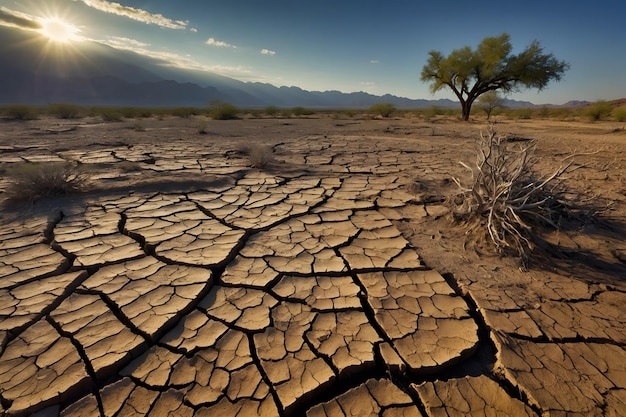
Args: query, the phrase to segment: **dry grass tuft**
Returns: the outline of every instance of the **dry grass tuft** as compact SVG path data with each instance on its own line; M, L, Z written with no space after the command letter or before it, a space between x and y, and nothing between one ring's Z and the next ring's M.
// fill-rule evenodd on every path
M84 190L88 180L88 176L80 165L68 162L48 162L46 163L24 163L8 168L6 172L6 176L9 181L9 185L5 192L9 201L35 201L43 198L76 193Z
M511 254L519 257L523 268L525 268L538 240L537 232L546 227L558 228L559 219L570 212L563 197L562 178L572 164L572 157L566 158L561 166L549 175L541 177L533 170L536 160L534 156L535 144L533 140L525 143L507 141L505 137L497 136L492 126L487 135L481 134L478 143L477 159L474 165L460 163L471 172L466 181L452 178L461 190L450 200L454 218L467 226L468 241L476 248L484 241L490 242L500 254Z
M242 144L237 151L247 156L248 159L253 167L261 169L265 168L275 162L275 159L273 154L273 150L271 146L257 143L250 144Z

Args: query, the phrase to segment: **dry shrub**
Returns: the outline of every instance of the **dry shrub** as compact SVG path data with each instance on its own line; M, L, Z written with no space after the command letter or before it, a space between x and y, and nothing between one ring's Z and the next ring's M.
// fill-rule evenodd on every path
M88 176L80 165L68 162L48 162L44 163L25 163L14 166L7 169L6 175L9 181L9 185L6 191L8 199L12 201L35 201L47 197L70 194L82 191L86 185Z
M273 150L271 146L257 143L250 144L245 144L241 145L238 149L239 152L247 156L248 159L253 167L261 169L266 167L271 164L275 161L273 153Z
M487 135L481 133L478 145L477 160L473 166L460 162L471 173L466 181L453 178L461 191L451 199L453 214L456 220L464 223L467 227L468 242L472 243L475 248L485 241L492 243L500 254L511 254L519 257L523 267L526 267L541 228L550 227L556 228L561 217L568 214L569 210L562 197L564 193L561 186L563 176L571 166L571 157L566 158L561 166L549 175L540 177L533 169L536 161L534 155L535 145L534 141L520 142L510 142L505 137L497 136L492 126Z

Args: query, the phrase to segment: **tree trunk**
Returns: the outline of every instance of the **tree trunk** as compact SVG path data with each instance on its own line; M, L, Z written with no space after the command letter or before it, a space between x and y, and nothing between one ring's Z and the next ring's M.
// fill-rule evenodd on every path
M469 121L470 112L471 108L471 102L467 101L465 101L461 103L462 107L462 120L465 121Z

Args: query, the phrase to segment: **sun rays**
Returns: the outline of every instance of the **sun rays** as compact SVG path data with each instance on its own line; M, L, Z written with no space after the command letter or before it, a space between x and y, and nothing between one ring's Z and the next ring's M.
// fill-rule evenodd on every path
M79 39L78 34L81 30L76 26L64 20L54 17L56 18L47 18L41 20L41 27L40 33L50 40L50 41L62 43L68 43Z

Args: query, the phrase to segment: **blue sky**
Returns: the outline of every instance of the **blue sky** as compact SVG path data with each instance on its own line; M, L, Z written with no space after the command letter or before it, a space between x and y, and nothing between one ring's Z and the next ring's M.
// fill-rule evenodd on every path
M0 14L35 19L56 17L78 29L73 42L94 40L147 55L160 57L180 66L206 69L244 81L257 81L316 90L364 91L379 95L387 93L412 98L454 98L447 90L432 95L418 77L431 49L447 54L453 49L467 45L475 47L484 37L510 33L515 54L537 38L546 51L572 65L561 82L551 84L541 92L529 90L513 94L509 98L540 103L560 104L570 100L607 100L626 97L626 0L598 0L594 2L579 0L472 1L366 0L238 0L234 1L144 0L0 0Z

